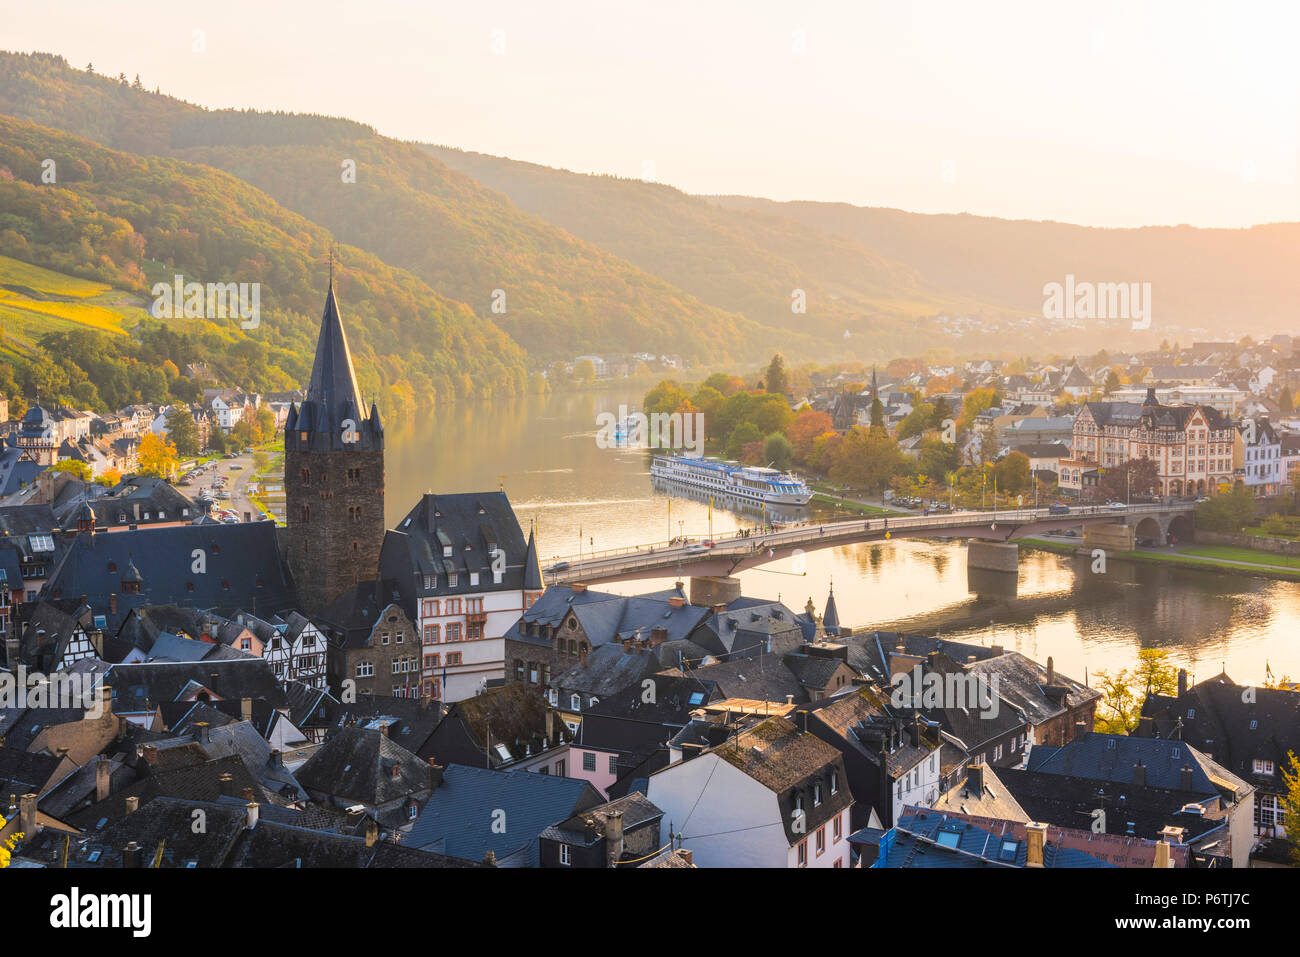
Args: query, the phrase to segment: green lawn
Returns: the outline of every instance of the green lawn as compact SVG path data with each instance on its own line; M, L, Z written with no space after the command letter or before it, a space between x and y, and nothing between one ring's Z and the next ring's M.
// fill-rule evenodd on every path
M813 496L812 501L821 504L830 505L845 511L855 512L859 514L882 515L902 515L909 514L899 511L837 498L829 495L818 493Z
M1288 567L1300 567L1300 558L1288 556L1267 551L1229 546L1207 546L1190 547L1183 550L1183 554L1207 558Z
M1250 574L1251 568L1246 565L1227 565L1226 561L1238 561L1249 562L1261 571L1267 571L1270 575L1300 581L1300 560L1290 559L1292 564L1290 571L1284 564L1268 564L1261 557L1287 562L1287 556L1275 556L1251 550L1226 548L1216 549L1207 547L1204 551L1229 552L1240 552L1249 555L1249 559L1236 558L1231 555L1201 556L1191 554L1165 553L1154 551L1131 552L1121 553L1119 557L1199 568L1214 568L1227 569Z

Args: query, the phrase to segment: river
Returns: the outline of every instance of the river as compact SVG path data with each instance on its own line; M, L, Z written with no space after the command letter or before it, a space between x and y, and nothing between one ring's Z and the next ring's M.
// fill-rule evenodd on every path
M1141 648L1163 648L1196 679L1210 678L1224 668L1239 683L1263 682L1269 666L1274 677L1300 677L1300 584L1179 568L1111 562L1104 574L1093 574L1088 561L1023 548L1013 588L1008 574L968 575L964 543L917 540L897 540L808 552L802 576L790 560L740 573L744 594L779 598L798 612L811 596L820 613L832 582L842 623L856 628L918 625L964 640L1013 648L1041 662L1051 655L1058 670L1077 679L1134 665ZM388 428L386 518L394 526L423 493L505 489L526 532L535 523L544 567L555 556L662 541L678 535L703 536L757 524L760 516L717 507L708 504L651 486L648 452L597 447L597 415L624 406L639 408L642 388L528 398L509 403L467 405ZM671 577L597 587L627 595L666 587L675 580ZM814 522L834 514L816 507L807 514Z

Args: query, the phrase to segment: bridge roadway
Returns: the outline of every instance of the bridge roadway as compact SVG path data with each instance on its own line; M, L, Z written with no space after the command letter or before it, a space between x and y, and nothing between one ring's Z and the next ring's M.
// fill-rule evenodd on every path
M797 526L772 532L716 537L713 547L703 548L698 543L682 545L663 543L558 559L546 569L546 581L551 584L607 582L662 577L679 570L694 576L724 576L822 548L901 537L946 537L1001 542L1061 529L1097 523L1141 526L1145 519L1153 520L1152 537L1163 539L1171 523L1179 516L1191 517L1192 505L1133 505L1120 510L1102 506L1072 507L1068 513L1053 513L1047 508L956 512L923 516L875 517Z

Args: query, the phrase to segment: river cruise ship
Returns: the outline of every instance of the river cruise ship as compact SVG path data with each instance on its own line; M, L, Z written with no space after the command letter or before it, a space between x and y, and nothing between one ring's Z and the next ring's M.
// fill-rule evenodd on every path
M802 478L792 473L764 467L743 466L733 461L724 461L713 458L675 455L671 456L655 456L651 465L651 476L708 492L771 505L805 505L813 495Z

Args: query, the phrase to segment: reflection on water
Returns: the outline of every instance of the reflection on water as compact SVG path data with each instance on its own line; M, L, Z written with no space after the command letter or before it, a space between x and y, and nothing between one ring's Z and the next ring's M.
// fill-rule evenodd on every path
M1200 679L1225 668L1237 681L1263 681L1266 662L1276 676L1300 677L1300 585L1196 570L1110 562L1106 574L1092 574L1089 560L1022 550L1018 574L987 583L976 569L973 595L963 542L893 540L806 552L806 574L797 574L791 558L740 574L746 594L778 596L798 611L810 595L821 609L833 580L841 621L859 628L942 612L963 626L946 626L943 633L1013 648L1041 661L1051 654L1058 669L1072 676L1133 665L1140 647L1163 647ZM597 415L625 405L639 407L640 391L530 397L509 403L460 407L392 428L388 432L386 513L394 525L423 493L506 489L522 524L536 523L542 558L664 541L679 535L720 535L760 523L763 513L746 504L715 502L711 517L706 495L651 482L648 451L597 447ZM782 521L823 521L832 514L816 505L767 518ZM607 590L629 593L669 586L672 578L606 585Z

